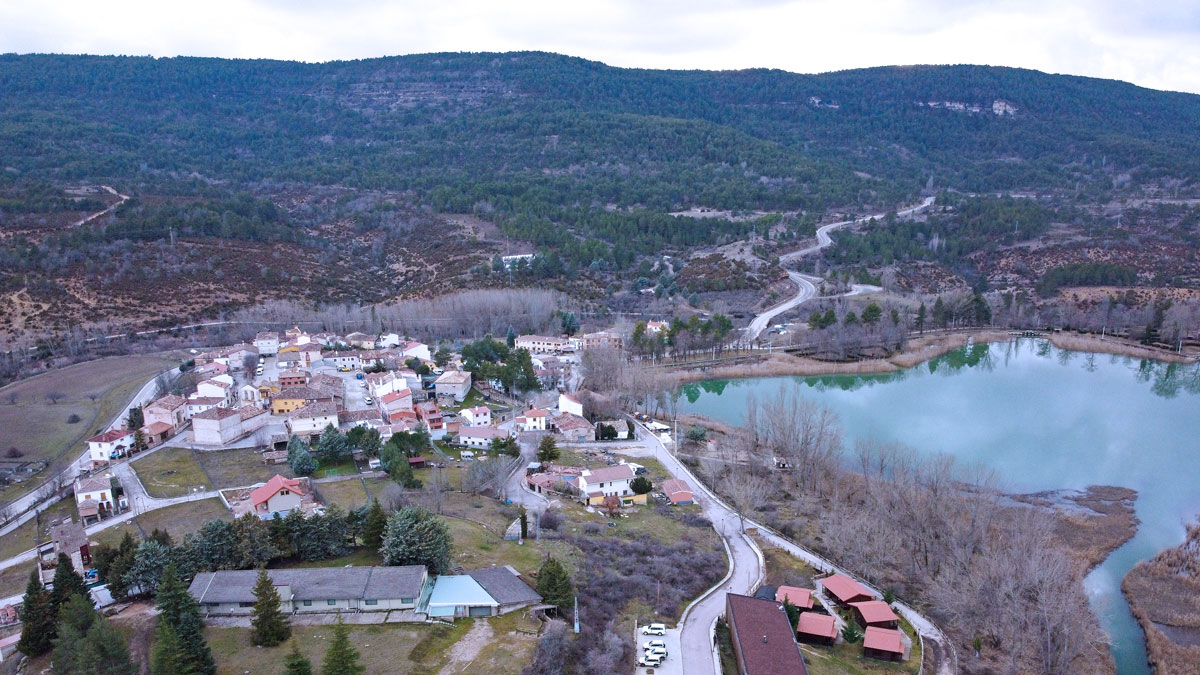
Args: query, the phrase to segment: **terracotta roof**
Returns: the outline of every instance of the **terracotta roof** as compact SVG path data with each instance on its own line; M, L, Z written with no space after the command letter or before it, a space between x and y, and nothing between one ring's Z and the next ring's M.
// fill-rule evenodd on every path
M560 431L564 430L585 429L594 429L593 425L585 419L576 415L567 413L559 416L554 420L554 424Z
M222 380L212 379L208 379L197 383L197 386L206 385L216 386L220 388L227 389L232 388L232 383L226 382Z
M216 405L224 401L225 399L221 397L203 397L197 396L188 399L188 405L193 406L209 405L210 406Z
M406 398L411 397L412 393L410 389L404 389L399 391L394 392L384 395L380 400L386 404Z
M78 478L73 489L76 494L107 490L111 490L111 477L106 475Z
M736 642L735 649L740 656L742 671L745 675L799 675L807 672L787 616L775 601L734 594L727 594L727 618L731 626L731 634Z
M868 601L852 603L849 605L860 613L867 624L871 624L898 621L899 618L887 603L882 601Z
M524 417L529 418L547 417L548 411L541 409L531 409L524 413Z
M338 414L339 423L345 423L370 420L381 420L381 413L376 409L366 409L364 410L340 411Z
M887 629L872 626L865 629L864 636L863 645L865 649L872 649L892 653L903 654L903 646L899 630L895 629Z
M264 331L256 334L255 339L258 340L264 340L273 339L278 340L279 337L277 333L269 331Z
M300 479L288 479L276 473L267 483L252 491L250 497L253 506L257 506L262 503L267 501L282 489L287 489L298 494L304 494Z
M672 478L663 482L661 486L662 490L669 496L674 493L685 492L691 494L693 492L688 484L684 480Z
M775 598L777 602L782 602L786 599L793 605L801 609L810 609L813 607L812 590L789 586L780 586L777 590Z
M253 405L245 405L238 408L236 411L240 414L243 421L254 418L267 412L263 409Z
M861 596L871 597L871 593L857 582L845 576L836 574L821 580L822 585L834 595L840 602L847 602Z
M214 407L195 415L192 420L220 420L239 415L238 411L233 409L220 407Z
M84 517L98 515L99 511L99 503L95 500L89 499L79 503L78 507L78 511L81 517Z
M152 408L157 408L169 411L174 411L188 402L182 396L172 395L166 395L147 405L147 409Z
M490 409L486 406L479 405L481 406L476 406L469 409L473 415L477 415L490 414Z
M816 612L802 612L799 617L796 629L797 633L835 639L838 633L835 620L832 616Z
M452 385L469 383L471 379L471 373L466 371L446 371L435 380L435 384L448 384Z
M88 443L107 443L117 441L133 434L132 432L124 429L113 429L88 439Z
M571 394L567 393L561 393L560 396L567 399L572 402L576 403L580 403L579 399Z
M144 434L156 435L170 431L173 429L172 425L161 421L152 423L143 427L142 430Z
M287 414L288 418L294 419L301 418L312 418L337 414L337 408L333 403L327 402L314 402L301 407Z

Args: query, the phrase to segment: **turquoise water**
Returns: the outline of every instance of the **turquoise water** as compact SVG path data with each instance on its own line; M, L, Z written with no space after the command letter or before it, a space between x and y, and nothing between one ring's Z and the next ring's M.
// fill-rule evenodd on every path
M1006 490L1025 492L1115 484L1138 490L1136 512L1141 522L1137 535L1116 551L1086 579L1092 605L1110 636L1119 674L1148 674L1143 636L1120 592L1120 579L1138 562L1182 541L1184 523L1200 514L1200 366L1168 364L1125 357L1058 350L1044 340L1024 339L1011 342L970 346L900 373L870 376L789 377L707 381L684 386L678 411L700 414L738 425L744 420L746 395L753 393L761 400L796 381L805 395L834 409L841 417L847 448L859 437L903 442L921 452L950 454L966 463L994 468Z

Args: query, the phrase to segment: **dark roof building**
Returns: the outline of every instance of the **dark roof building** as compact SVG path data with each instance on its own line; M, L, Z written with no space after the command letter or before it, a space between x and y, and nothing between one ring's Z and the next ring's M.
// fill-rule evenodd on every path
M465 573L473 578L481 587L499 603L501 613L512 607L531 605L541 602L542 598L537 592L521 579L520 574L510 566L499 566L468 571Z
M773 601L735 594L726 594L726 617L730 630L739 675L807 675L807 671L789 621L781 605Z

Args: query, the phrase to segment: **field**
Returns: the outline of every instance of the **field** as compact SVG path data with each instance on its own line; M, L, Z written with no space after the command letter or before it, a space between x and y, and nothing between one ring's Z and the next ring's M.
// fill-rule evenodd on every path
M361 655L360 662L368 673L422 674L439 672L470 673L515 673L530 662L536 645L536 637L516 631L522 624L521 611L489 619L460 620L453 626L398 624L376 625L354 625L349 627L350 641ZM290 649L290 644L268 649L251 647L248 628L207 628L205 633L221 674L240 675L244 673L282 673L281 660ZM293 638L317 671L332 636L330 626L295 626Z
M23 453L26 460L45 460L60 469L72 461L83 449L82 442L124 412L124 408L144 382L177 362L164 356L127 356L109 358L72 365L13 383L0 389L0 448L6 451L13 446ZM19 484L0 489L0 500L11 500L36 487L41 475ZM47 395L61 394L62 398L53 404ZM67 422L72 415L78 416L79 422Z
M196 456L202 470L214 487L220 489L232 487L241 487L263 482L278 474L288 477L295 477L287 464L266 465L258 454L251 449L200 451Z
M348 511L368 503L367 493L362 480L358 478L329 482L323 482L314 484L327 505L336 504L344 510Z
M181 448L164 448L153 453L134 460L131 464L149 495L156 498L168 498L181 496L194 492L202 492L211 490L212 486L200 465L195 459L193 450Z
M78 518L74 497L67 497L58 502L45 512L23 524L8 534L0 537L0 559L7 559L32 548L38 543L37 539L46 539L45 534L50 523L57 518L69 517Z
M112 545L118 544L125 532L131 532L135 539L140 539L143 533L148 534L155 529L165 529L175 541L180 541L184 535L196 531L206 522L213 519L232 520L232 515L216 497L196 501L177 504L144 513L131 520L101 531L91 537L95 542Z

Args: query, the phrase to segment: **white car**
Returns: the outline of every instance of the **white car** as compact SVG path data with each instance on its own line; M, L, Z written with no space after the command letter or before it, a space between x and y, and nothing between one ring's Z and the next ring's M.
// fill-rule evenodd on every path
M665 635L665 631L666 629L665 624L659 623L650 623L643 627L641 631L643 635L653 635L660 636Z
M370 405L374 403L373 399L369 396L364 399L365 404Z
M652 640L642 643L642 649L648 651L654 649L660 649L665 650L666 646L665 642L661 640Z
M644 651L645 656L649 658L655 658L660 660L665 660L667 657L667 650L664 648L651 648Z
M662 659L654 656L646 655L639 658L637 663L639 667L656 667L662 664Z

